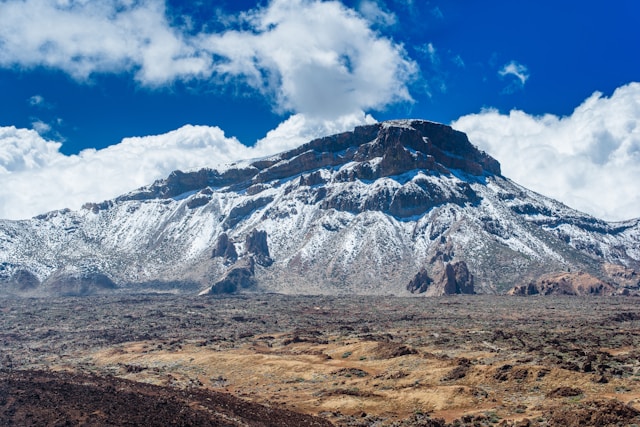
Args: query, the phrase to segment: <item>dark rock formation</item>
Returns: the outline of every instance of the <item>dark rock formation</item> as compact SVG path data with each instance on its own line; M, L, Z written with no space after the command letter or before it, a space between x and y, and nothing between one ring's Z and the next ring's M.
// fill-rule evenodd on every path
M352 161L363 162L352 170L346 172L342 179L347 180L363 179L370 180L420 169L439 174L448 174L452 168L475 176L500 175L500 166L497 161L471 144L465 134L445 125L421 120L408 121L380 123L357 127L352 131L317 139L285 153L269 158L258 160L244 168L229 168L221 172L211 169L204 169L194 172L173 171L168 178L115 199L119 201L177 197L182 194L208 187L217 188L228 187L236 191L251 189L250 194L257 194L265 188L264 183L288 178L318 169L345 164ZM321 177L312 174L306 178L301 178L301 185L314 185L321 182ZM380 158L379 164L375 168L365 162ZM93 204L88 209L101 209Z
M245 244L245 251L250 254L255 258L255 262L260 265L266 267L270 266L273 262L270 256L267 240L267 235L266 231L253 229L246 237Z
M268 196L266 197L261 197L254 199L249 199L244 203L233 208L225 220L222 227L226 230L232 228L237 224L244 218L256 210L263 207L274 200L272 196Z
M447 263L445 266L444 273L440 280L445 295L460 294L474 294L474 277L469 271L465 261L458 261L454 263Z
M43 284L43 287L48 294L60 296L85 296L108 292L115 290L117 286L107 275L97 272L86 272L74 273L58 272L49 277Z
M89 427L106 426L179 426L226 427L291 426L329 427L333 425L329 421L283 409L260 405L234 396L197 387L185 390L172 386L161 386L123 379L110 375L104 376L88 375L83 373L62 371L56 372L19 369L4 370L0 371L0 426L70 426L81 425Z
M237 261L238 255L234 243L230 241L228 236L226 233L222 233L218 238L215 247L212 252L212 257L222 257L225 264L229 264L233 263Z
M211 287L207 294L213 295L234 293L242 289L246 289L255 286L256 283L255 278L254 261L253 257L247 257L242 259L235 264L215 283Z
M420 270L409 283L407 286L407 290L408 290L412 293L422 293L426 292L429 287L434 281L429 277L428 273L425 268L421 268Z
M461 206L467 203L475 204L479 199L471 187L466 183L460 183L455 194L444 194L442 188L425 179L416 179L402 186L394 195L387 209L390 214L400 218L406 218L412 216L423 214L434 207L446 203L454 203Z
M187 206L189 209L193 209L204 206L210 201L210 197L205 195L198 195L198 196L191 199L187 202Z
M537 280L515 286L507 294L520 296L539 295L566 295L581 296L592 295L596 296L605 295L612 295L616 293L616 287L609 283L603 281L587 273L580 272L576 273L565 273L563 272L544 275Z
M428 291L429 296L430 295L474 294L474 278L464 261L459 261L452 263L443 261L443 258L449 259L449 255L445 253L441 253L432 259L432 273L436 279L432 279L424 267L417 273L407 286L407 289L412 293L424 293Z

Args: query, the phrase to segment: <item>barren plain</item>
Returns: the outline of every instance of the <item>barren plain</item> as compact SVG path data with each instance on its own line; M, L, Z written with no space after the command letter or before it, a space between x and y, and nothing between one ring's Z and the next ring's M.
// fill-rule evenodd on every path
M629 297L561 297L457 296L431 298L282 296L261 294L205 298L169 295L104 296L52 299L0 299L0 425L218 425L461 426L613 426L640 425L640 299Z

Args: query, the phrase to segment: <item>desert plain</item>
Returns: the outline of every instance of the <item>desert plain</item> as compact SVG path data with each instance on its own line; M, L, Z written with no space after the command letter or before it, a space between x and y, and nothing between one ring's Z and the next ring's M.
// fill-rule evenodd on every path
M0 423L6 425L250 425L423 426L640 426L640 300L633 297L531 297L464 295L430 298L406 298L358 296L292 296L268 294L207 297L168 295L95 296L78 298L0 298Z

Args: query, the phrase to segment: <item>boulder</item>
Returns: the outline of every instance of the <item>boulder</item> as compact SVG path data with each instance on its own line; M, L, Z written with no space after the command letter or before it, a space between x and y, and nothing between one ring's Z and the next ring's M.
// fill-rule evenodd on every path
M254 270L254 261L253 257L246 257L236 263L217 281L212 285L206 293L211 295L236 293L238 290L250 288L256 285Z

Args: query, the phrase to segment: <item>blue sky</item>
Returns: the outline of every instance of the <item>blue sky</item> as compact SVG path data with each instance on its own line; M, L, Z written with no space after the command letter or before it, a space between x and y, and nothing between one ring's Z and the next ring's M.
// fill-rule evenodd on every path
M107 0L100 2L73 0L0 0L0 213L0 217L19 218L68 206L76 209L83 201L103 200L166 175L173 168L194 168L288 149L304 140L375 120L410 117L451 123L468 133L472 141L502 161L504 174L523 184L596 216L616 220L640 216L640 201L635 184L640 177L639 156L640 77L640 33L637 29L640 3L631 0L570 2L532 1L460 1L356 0L343 2L306 0L164 2L160 0Z

